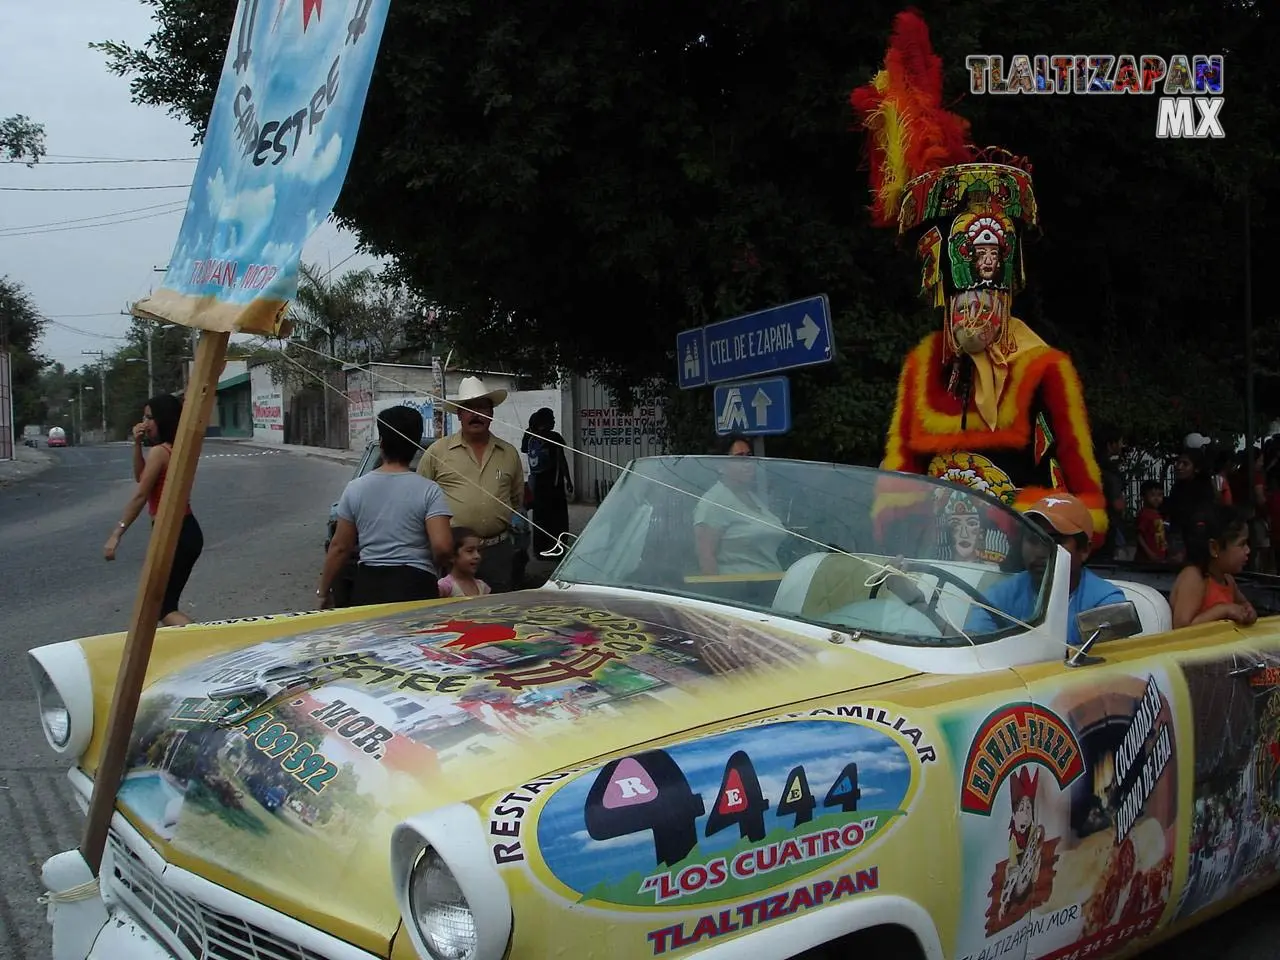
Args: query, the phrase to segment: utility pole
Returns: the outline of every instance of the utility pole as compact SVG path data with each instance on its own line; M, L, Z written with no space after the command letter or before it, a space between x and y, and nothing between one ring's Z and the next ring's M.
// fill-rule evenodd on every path
M83 407L83 395L85 387L82 377L77 383L78 393L77 405L79 409L79 427L76 436L76 441L77 445L83 444L83 431L85 427L85 419Z
M148 384L147 394L148 398L155 396L153 362L153 337L156 327L149 322L146 328L147 334L146 346L147 350L146 356ZM131 310L120 311L122 316L132 316ZM171 325L168 324L159 324L159 329L165 329Z
M106 443L107 429L106 402L107 402L106 381L105 375L106 371L105 353L101 351L82 351L82 354L96 356L100 358L99 368L101 396L100 395L101 412L102 440Z
M1243 272L1244 290L1245 375L1246 409L1245 438L1247 485L1252 500L1254 488L1254 458L1253 454L1255 407L1255 366L1252 306L1251 233L1250 184L1246 181L1243 209L1244 218L1243 227L1244 257Z

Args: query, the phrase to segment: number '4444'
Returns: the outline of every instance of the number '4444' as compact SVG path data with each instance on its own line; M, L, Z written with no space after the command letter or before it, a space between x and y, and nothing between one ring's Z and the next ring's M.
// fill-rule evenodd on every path
M768 832L764 816L772 804L763 791L753 763L745 750L736 751L728 759L709 814L701 795L694 791L676 761L666 751L656 750L613 761L602 769L588 794L583 814L589 835L595 840L606 840L652 830L657 864L671 866L685 859L697 844L697 819L707 812L703 835L710 837L736 824L741 838L760 843ZM776 810L777 817L793 817L796 828L813 820L819 802L811 790L804 767L798 764L788 772ZM838 807L842 813L856 812L860 795L857 763L848 763L829 787L822 804L824 808Z

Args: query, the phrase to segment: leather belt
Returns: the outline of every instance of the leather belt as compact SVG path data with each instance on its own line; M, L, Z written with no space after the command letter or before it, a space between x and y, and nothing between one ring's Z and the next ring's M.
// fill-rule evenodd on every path
M497 536L481 539L481 547L488 547L496 545L505 541L509 540L511 536L509 531L505 531Z

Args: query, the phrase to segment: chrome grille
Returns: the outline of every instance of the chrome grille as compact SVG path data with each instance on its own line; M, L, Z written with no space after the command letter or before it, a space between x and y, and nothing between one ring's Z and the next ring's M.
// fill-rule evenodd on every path
M173 892L113 833L110 838L112 857L112 877L117 890L138 915L138 919L148 926L176 952L193 960L328 960L323 956L237 917L218 912L191 898Z

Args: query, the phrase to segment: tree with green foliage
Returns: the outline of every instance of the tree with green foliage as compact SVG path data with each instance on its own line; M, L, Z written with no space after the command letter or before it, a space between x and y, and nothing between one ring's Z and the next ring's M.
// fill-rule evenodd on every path
M711 390L671 391L677 331L813 293L827 292L833 309L838 360L793 376L796 429L770 452L877 462L902 357L941 318L919 302L915 254L870 225L862 141L846 98L879 68L898 2L836 5L790 0L752 4L707 0L606 5L477 3L472 0L398 0L392 6L350 171L335 213L377 254L390 256L403 282L448 310L445 332L467 355L593 374L622 389L660 381L685 448L710 440ZM946 69L945 93L972 123L975 141L1000 145L1032 159L1045 236L1027 249L1028 288L1014 310L1050 343L1074 354L1093 414L1148 442L1242 429L1243 194L1252 194L1254 246L1280 227L1274 204L1280 82L1268 62L1280 35L1280 6L1227 1L1178 7L1099 0L1032 5L1012 0L930 0L921 4ZM1154 96L967 96L967 54L1051 54L1057 50L1226 54L1225 140L1157 141ZM235 10L223 0L148 0L158 25L145 47L101 43L111 70L131 78L135 100L167 108L203 134Z
M45 134L43 125L35 122L21 113L0 119L0 156L6 157L9 162L21 162L33 167L45 154Z
M290 309L295 328L286 354L277 354L276 375L299 389L319 388L327 372L339 370L344 362L396 361L404 350L424 346L424 309L404 285L383 282L371 269L351 270L335 278L315 264L301 263L299 270L299 290Z
M14 428L19 435L26 424L44 425L48 409L40 388L41 374L49 361L38 352L38 344L46 323L38 312L32 299L22 285L5 276L0 278L0 351L7 351L10 357L12 376Z

